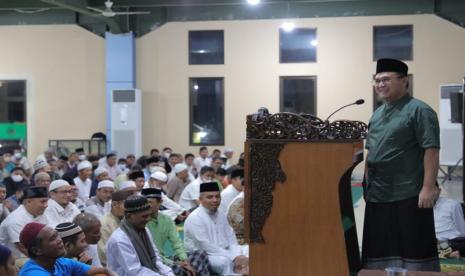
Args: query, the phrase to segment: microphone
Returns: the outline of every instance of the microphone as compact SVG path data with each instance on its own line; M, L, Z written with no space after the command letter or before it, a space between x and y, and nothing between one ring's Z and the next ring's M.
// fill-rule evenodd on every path
M359 99L353 103L348 104L341 107L332 113L327 117L325 121L329 121L327 120L334 115L334 114L343 109L349 106L356 105L360 105L364 103L365 102L364 99Z

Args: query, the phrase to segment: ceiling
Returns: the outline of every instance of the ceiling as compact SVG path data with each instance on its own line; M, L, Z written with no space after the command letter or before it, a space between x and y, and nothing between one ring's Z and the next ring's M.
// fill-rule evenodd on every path
M114 33L124 33L132 30L136 36L140 36L155 29L168 22L219 20L274 19L285 18L304 18L327 17L420 14L435 14L465 28L465 1L461 0L302 0L261 0L260 4L253 6L249 5L246 0L114 0L113 10L122 12L145 11L151 11L149 15L119 15L112 17L104 17L86 7L90 6L104 10L104 0L0 0L0 25L76 24L97 34L103 36L106 31Z

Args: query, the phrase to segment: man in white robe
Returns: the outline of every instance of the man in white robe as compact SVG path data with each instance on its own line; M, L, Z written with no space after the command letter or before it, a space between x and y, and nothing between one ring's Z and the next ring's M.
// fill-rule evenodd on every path
M200 201L201 205L189 215L184 225L185 236L184 240L187 251L202 250L207 252L210 264L213 272L223 275L230 275L234 273L248 274L248 246L239 246L234 232L227 220L226 215L218 210L221 200L218 184L214 181L200 184Z
M191 210L197 207L199 203L200 189L200 184L204 182L208 182L212 181L215 175L215 172L213 168L208 166L204 166L200 171L199 177L187 185L182 192L178 202L180 206L187 210Z
M100 219L111 211L111 200L112 194L114 190L114 183L109 180L104 180L99 182L97 188L96 192L96 196L89 199L86 204L85 212L94 214L99 219Z
M221 212L225 213L226 214L228 206L229 206L232 201L243 189L243 185L242 185L244 174L244 170L242 169L236 169L231 172L230 178L231 180L231 184L226 187L221 193L221 203L219 208Z
M86 202L89 198L92 184L92 179L91 181L90 177L92 173L92 163L86 160L80 162L77 166L78 174L78 176L74 178L74 182L76 186L78 189L78 196L82 201Z
M48 197L47 191L45 187L27 187L24 191L22 204L5 219L0 225L0 244L7 246L11 250L14 257L17 258L26 258L26 251L19 245L20 241L19 237L21 231L25 225L31 222L36 222L46 224L48 223L47 218L43 215L44 211L47 207Z
M57 225L61 223L68 222L72 222L75 216L81 213L79 209L71 202L71 192L72 194L71 186L64 180L60 179L52 182L49 187L49 194L51 198L48 201L48 206L44 213L48 221L47 225L53 228Z
M107 260L107 267L120 276L152 276L156 275L165 276L174 276L170 267L164 265L157 250L150 232L146 229L146 225L151 218L152 210L146 198L138 195L132 195L126 199L124 205L125 211L125 215L119 228L115 230L108 241L106 246Z

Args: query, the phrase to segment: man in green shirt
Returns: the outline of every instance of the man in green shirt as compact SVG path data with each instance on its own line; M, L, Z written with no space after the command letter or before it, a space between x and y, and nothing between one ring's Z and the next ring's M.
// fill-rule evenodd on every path
M366 147L368 151L365 172L365 197L366 203L362 256L362 261L365 268L378 269L395 266L417 271L440 271L436 247L433 213L433 207L439 195L439 190L436 184L437 173L439 168L439 125L436 113L427 104L410 96L407 92L408 87L407 64L393 59L380 59L377 63L376 75L373 83L377 94L386 102L375 111L370 120Z
M164 263L172 267L173 271L176 275L206 275L201 271L208 271L208 259L205 253L201 256L188 256L185 249L182 241L179 236L174 223L171 218L159 212L159 208L162 202L162 190L155 188L147 188L142 190L142 195L147 198L152 208L153 214L151 220L148 222L147 227L152 235L156 246L161 256ZM173 260L171 260L165 250L165 242L170 241L175 255ZM190 259L193 257L196 259L191 266Z

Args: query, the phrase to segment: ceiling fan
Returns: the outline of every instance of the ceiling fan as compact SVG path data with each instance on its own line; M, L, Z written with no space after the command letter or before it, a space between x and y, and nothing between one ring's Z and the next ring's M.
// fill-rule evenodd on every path
M150 14L150 11L144 11L128 12L130 11L124 12L116 12L112 10L113 2L109 0L108 0L104 2L105 6L105 8L104 10L88 6L87 8L94 11L98 12L101 15L105 17L112 17L118 15L133 15Z

